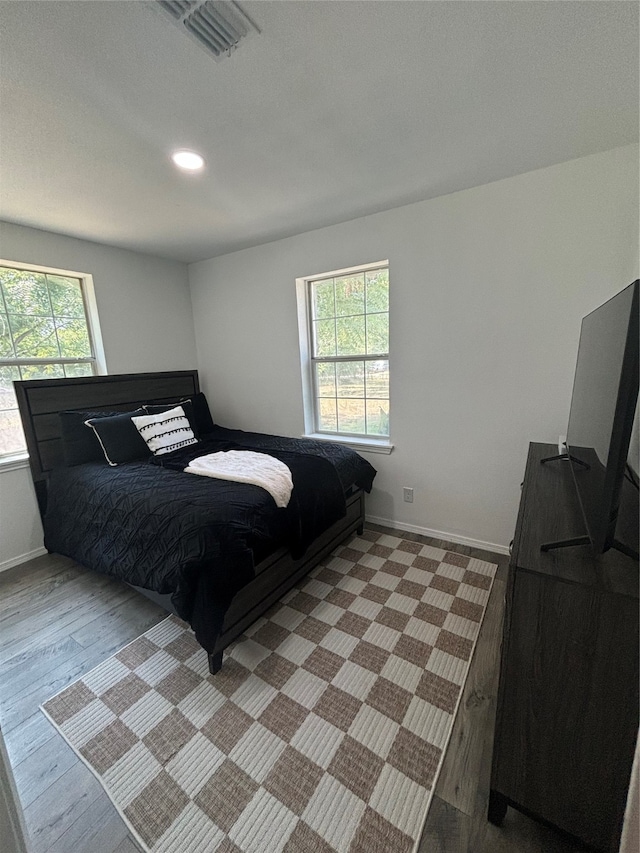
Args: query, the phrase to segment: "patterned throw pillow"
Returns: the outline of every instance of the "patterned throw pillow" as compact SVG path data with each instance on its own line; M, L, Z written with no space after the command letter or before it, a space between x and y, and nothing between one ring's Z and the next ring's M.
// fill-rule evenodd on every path
M137 412L136 415L153 415L167 412L177 406L181 406L187 419L196 439L200 437L195 409L191 399L182 399L184 400L174 401L169 404L162 405L160 404L143 404L143 412Z
M198 442L181 405L162 413L133 417L132 421L149 448L154 455L162 455Z

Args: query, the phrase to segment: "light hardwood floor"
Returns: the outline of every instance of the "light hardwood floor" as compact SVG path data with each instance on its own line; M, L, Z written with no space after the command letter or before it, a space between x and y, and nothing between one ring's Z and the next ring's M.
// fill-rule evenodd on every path
M67 558L47 554L0 574L0 721L28 827L32 853L134 853L139 849L100 785L38 709L41 703L167 616L160 608L121 583L83 570ZM579 849L552 831L509 809L503 828L498 829L485 821L487 804L507 564L506 557L403 533L398 534L500 564L453 732L424 831L419 853L571 853Z

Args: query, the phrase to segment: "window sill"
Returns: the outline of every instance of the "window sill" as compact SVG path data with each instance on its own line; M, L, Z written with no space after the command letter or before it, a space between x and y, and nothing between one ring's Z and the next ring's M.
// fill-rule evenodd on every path
M362 439L352 437L338 436L315 433L308 433L301 437L321 441L325 441L345 445L356 451L371 452L385 454L390 454L395 447L388 440Z
M10 455L0 458L0 473L12 471L28 467L29 465L29 457L28 453L24 452L23 453Z

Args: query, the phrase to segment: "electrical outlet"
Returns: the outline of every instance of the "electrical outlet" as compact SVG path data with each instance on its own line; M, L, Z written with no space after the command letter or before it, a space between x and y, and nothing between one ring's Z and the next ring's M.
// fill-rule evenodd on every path
M566 443L566 435L559 435L558 444L558 450L559 454L563 454L567 452Z
M412 487L403 487L403 498L405 502L413 502L413 493L414 491Z

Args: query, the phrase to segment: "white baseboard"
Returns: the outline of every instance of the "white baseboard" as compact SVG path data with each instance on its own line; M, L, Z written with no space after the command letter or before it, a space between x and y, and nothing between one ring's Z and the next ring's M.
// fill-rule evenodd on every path
M509 550L508 546L460 536L444 531L439 531L419 526L388 519L371 516L366 514L366 521L379 525L409 532L438 539L457 544L505 555L509 555Z
M22 554L4 561L0 562L0 573L11 568L34 558L44 555L48 553L45 547L42 546Z
M455 535L445 531L439 531L428 528L401 522L390 519L371 516L367 514L366 521L379 525L405 531L483 550L508 555L510 550L507 546ZM45 547L40 547L4 561L0 563L0 573L30 560L48 553Z
M508 555L509 551L508 546L487 542L466 537L462 537L445 531L441 531L397 521L390 519L371 516L367 514L366 521L383 526L414 533L450 542L496 553ZM30 560L48 553L45 547L40 547L4 561L0 563L0 573Z

